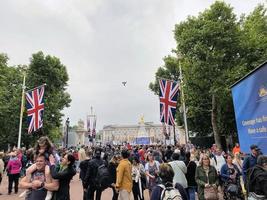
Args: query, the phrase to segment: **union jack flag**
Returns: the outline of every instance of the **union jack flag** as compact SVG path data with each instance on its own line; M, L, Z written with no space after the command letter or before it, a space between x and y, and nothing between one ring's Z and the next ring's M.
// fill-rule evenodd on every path
M160 88L160 92L159 96L160 100L160 121L169 125L175 125L175 118L176 110L177 100L179 93L179 85L177 82L168 80L160 80L159 82Z
M41 128L43 126L43 122L44 102L44 85L30 91L26 92L26 103L27 113L28 129L28 133L34 132Z

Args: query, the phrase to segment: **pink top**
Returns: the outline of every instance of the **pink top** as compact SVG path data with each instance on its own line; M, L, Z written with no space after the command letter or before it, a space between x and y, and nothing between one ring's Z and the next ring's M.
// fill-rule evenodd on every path
M11 174L16 174L20 173L21 168L22 166L21 161L17 158L10 158L10 160L9 160L7 165L8 173Z

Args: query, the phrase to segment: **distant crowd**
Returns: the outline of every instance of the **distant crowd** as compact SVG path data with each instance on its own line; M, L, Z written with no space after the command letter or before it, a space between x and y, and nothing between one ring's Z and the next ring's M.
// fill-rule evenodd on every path
M184 200L249 199L267 199L267 156L262 155L257 145L250 145L251 153L246 155L241 152L238 142L230 152L224 152L214 144L208 149L197 148L189 142L184 145L124 145L86 146L66 148L56 148L47 137L40 137L34 148L26 149L13 149L6 152L0 152L0 187L3 176L8 175L8 188L7 195L12 195L12 192L18 193L18 187L24 190L19 196L28 200L70 200L70 182L77 173L83 189L83 200L100 200L102 192L108 188L112 188L113 194L109 199L116 200L127 200L132 198L136 200L143 200L147 198L144 194L144 190L148 190L150 200L180 199Z

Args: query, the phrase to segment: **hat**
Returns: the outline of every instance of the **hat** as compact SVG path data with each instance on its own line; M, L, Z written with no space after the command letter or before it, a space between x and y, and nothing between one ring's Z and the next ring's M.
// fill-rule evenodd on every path
M260 149L257 145L253 144L250 146L250 149L253 150L253 149L257 151L261 150Z

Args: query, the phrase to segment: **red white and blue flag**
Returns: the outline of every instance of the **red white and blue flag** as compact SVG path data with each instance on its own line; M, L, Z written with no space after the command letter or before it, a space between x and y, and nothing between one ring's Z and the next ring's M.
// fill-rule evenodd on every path
M30 91L26 92L26 103L27 113L28 129L28 133L31 133L36 131L42 127L43 125L43 121L44 103L44 85Z
M175 118L176 110L177 100L179 93L179 86L178 82L167 80L160 80L159 83L160 87L160 91L159 95L160 99L160 121L169 125L175 126Z

